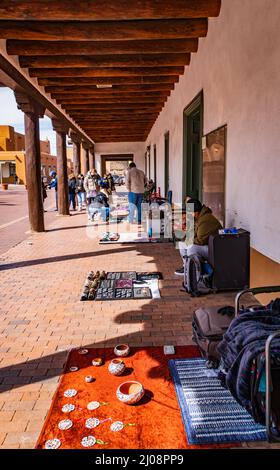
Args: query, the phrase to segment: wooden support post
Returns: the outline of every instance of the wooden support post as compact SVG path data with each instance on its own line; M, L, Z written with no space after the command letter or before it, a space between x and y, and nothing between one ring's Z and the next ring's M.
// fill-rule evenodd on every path
M58 200L58 213L61 215L69 215L69 207L68 184L67 166L66 145L66 136L69 130L67 124L61 122L54 118L52 120L53 128L56 132L57 154L57 174L58 182L57 180Z
M73 161L74 173L76 177L81 173L81 139L78 134L71 132L70 136L73 143Z
M88 143L83 141L82 143L81 152L81 170L84 177L89 170L89 145Z
M26 176L26 181L28 196L28 201L29 219L31 231L36 232L42 232L45 230L44 225L44 215L42 191L41 166L40 140L39 129L39 117L44 117L45 108L37 103L22 91L16 91L14 92L17 103L19 109L24 112L25 136L25 154Z
M89 169L94 169L95 167L95 155L94 146L90 146L89 151Z

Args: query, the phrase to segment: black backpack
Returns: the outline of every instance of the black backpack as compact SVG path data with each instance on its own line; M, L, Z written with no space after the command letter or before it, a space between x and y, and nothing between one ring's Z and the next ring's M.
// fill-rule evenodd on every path
M183 285L184 289L194 297L211 293L211 286L212 270L208 268L209 266L206 260L204 260L196 255L192 255L184 258L184 278ZM205 267L207 263L207 268Z

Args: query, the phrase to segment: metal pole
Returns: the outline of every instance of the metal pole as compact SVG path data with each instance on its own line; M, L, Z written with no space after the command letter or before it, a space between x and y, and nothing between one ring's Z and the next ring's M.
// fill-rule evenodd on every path
M279 331L269 336L266 342L265 350L266 370L266 426L267 438L269 442L274 442L272 441L280 442L280 436L276 436L271 433L271 393L273 385L272 381L271 372L271 348L272 342L275 338L280 337L280 331Z

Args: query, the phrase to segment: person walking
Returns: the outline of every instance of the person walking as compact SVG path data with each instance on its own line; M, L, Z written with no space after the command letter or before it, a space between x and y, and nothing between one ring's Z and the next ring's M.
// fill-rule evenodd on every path
M135 209L137 209L137 216L139 225L141 224L142 216L142 212L141 207L143 199L145 185L147 181L147 179L143 171L136 168L136 163L132 162L129 164L129 168L126 175L126 184L128 191L129 213L129 222L132 223L134 222L134 217Z
M91 219L90 207L100 187L100 177L97 172L96 169L90 169L84 179L84 187L86 195L87 204L88 212L88 220L92 220Z
M81 211L83 207L84 204L85 206L85 195L84 182L84 178L83 174L79 174L76 183L76 187L78 203L78 211Z
M58 209L58 200L57 183L57 175L56 171L52 171L50 174L51 178L52 178L50 183L49 185L49 189L54 188L55 190L55 195L56 207L55 211L59 210Z
M46 186L44 181L44 177L41 177L41 182L42 196L43 204L44 206L44 202L47 197L47 195ZM45 212L46 212L45 208L44 211Z
M69 210L71 205L71 203L74 211L76 210L76 178L74 174L70 174L69 176L68 183L69 201Z

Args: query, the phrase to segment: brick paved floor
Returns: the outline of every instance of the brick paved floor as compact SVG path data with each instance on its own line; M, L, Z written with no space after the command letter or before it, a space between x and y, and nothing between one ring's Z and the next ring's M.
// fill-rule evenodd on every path
M27 238L30 229L28 217L27 192L24 186L20 185L9 185L8 191L4 191L0 189L0 254L4 253L9 249ZM45 224L46 230L53 221L56 214L53 210L55 206L55 194L54 190L48 190L48 197L45 202L45 206L48 210L45 214Z
M119 342L127 341L131 346L154 346L166 344L182 345L191 343L191 315L196 307L207 304L228 304L233 294L209 296L195 300L180 290L182 280L174 275L174 269L180 265L179 255L172 244L148 244L123 246L113 245L98 245L97 239L88 238L86 230L87 220L85 213L75 213L70 217L57 217L47 233L32 235L1 256L0 354L0 448L33 448L41 429L59 379L69 349L82 346L113 346ZM92 270L118 270L161 271L165 279L160 282L162 298L157 300L143 300L112 302L79 302L81 290L87 271Z

